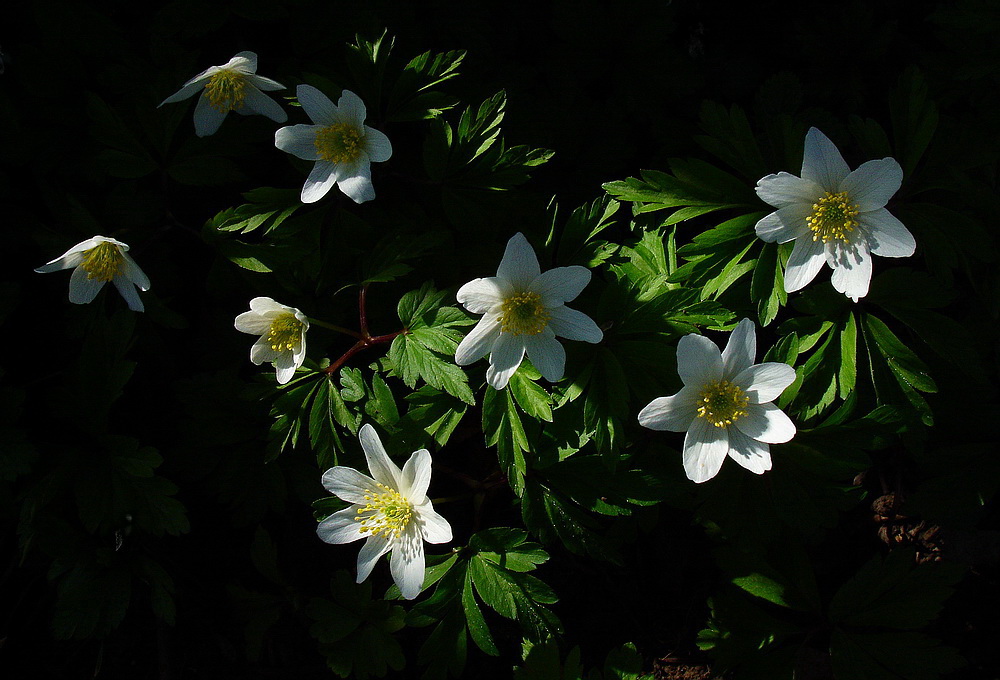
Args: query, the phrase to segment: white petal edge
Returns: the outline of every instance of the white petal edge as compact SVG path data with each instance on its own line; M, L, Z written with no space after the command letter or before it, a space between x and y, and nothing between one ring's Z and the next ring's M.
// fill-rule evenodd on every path
M536 254L524 235L519 232L510 238L506 246L504 254L498 268L497 277L509 282L514 289L520 292L528 289L529 285L540 275L540 269Z
M317 161L304 183L299 199L304 203L315 203L325 196L336 183L337 179L335 164L327 161Z
M901 167L895 159L889 157L878 160L871 160L864 163L849 174L840 184L839 189L847 192L850 202L857 205L859 211L863 213L883 208L894 194L899 190L903 177L903 172Z
M316 161L320 160L321 156L315 144L316 134L321 128L315 125L298 124L279 128L275 133L275 145L278 149L304 160Z
M563 347L551 332L522 336L525 350L531 362L547 381L556 382L562 379L565 370L566 354Z
M543 272L529 284L529 290L542 296L543 304L547 307L554 307L573 300L578 296L589 283L592 277L591 271L585 267L577 265L558 267Z
M449 543L453 537L451 525L447 520L433 509L430 500L426 500L424 503L414 506L414 511L418 518L424 541L434 544Z
M372 478L352 468L344 466L336 466L329 469L322 475L321 483L328 491L346 502L363 505L368 502L365 498L366 492L376 491L376 483Z
M757 441L772 444L784 443L790 441L796 434L796 427L789 417L780 409L772 403L750 405L747 409L747 415L735 421L734 426L745 435Z
M150 282L147 276L144 272L135 262L130 256L123 252L124 262L124 275L141 290L146 291L150 289Z
M676 395L655 398L638 413L638 422L643 426L653 430L679 432L687 431L691 426L697 414L697 401L699 393L698 389L692 386L684 386Z
M475 279L465 284L456 292L456 300L465 307L469 312L477 314L484 314L501 304L506 296L507 291L501 279L494 277L484 277Z
M696 483L703 483L715 477L721 468L729 450L729 436L726 428L712 426L703 418L696 418L693 422L685 437L683 448L683 465L688 479Z
M915 239L910 231L895 217L884 208L870 212L859 214L858 219L869 233L868 240L872 253L885 257L908 257L914 254L916 247Z
M105 281L89 278L87 272L81 267L77 267L72 273L69 285L69 299L71 303L78 304L86 304L91 302L104 286Z
M403 597L409 600L416 598L421 593L425 574L425 560L423 542L422 538L416 526L411 524L400 538L393 542L390 558L390 572Z
M375 481L399 491L401 484L401 471L389 457L382 444L375 429L369 424L365 424L359 431L359 439L365 454L370 471Z
M767 176L757 181L756 192L762 201L776 208L780 208L794 204L807 204L811 206L824 192L822 188L813 181L795 176L787 172L781 172Z
M203 94L198 100L194 113L194 123L196 135L200 137L210 136L218 130L226 116L226 112L222 112L212 107L207 97Z
M849 250L842 248L838 251L833 268L831 279L834 288L856 302L868 293L872 272L872 258L866 243L859 243L856 247Z
M811 237L807 224L808 219L812 213L812 204L801 203L785 206L761 219L755 226L756 235L766 242L784 243L800 237Z
M365 142L365 148L372 162L383 162L389 160L393 151L391 143L387 136L382 132L368 126L364 126Z
M497 314L486 314L478 323L461 341L456 349L455 359L457 364L461 366L467 365L476 361L492 351L493 347L500 335L500 326Z
M743 318L731 333L725 348L722 353L723 369L723 376L731 380L738 374L752 365L756 356L756 335L754 322L747 318Z
M363 130L364 123L367 116L366 108L363 102L359 96L353 92L345 89L342 92L337 104L339 120L350 123L359 130Z
M766 362L748 367L735 376L732 380L733 384L743 390L749 398L751 404L759 404L773 401L790 385L794 382L796 375L794 368L787 364L778 362Z
M370 162L366 154L362 153L360 157L351 165L341 164L336 166L337 182L339 189L356 203L360 204L375 199L375 193L371 179Z
M699 389L708 382L722 380L723 368L721 353L717 345L709 339L703 336L695 334L688 334L678 342L677 351L677 369L683 383Z
M789 293L797 291L809 284L822 268L825 261L825 244L819 240L814 241L808 234L797 239L787 262L784 278L785 291Z
M591 318L582 312L563 306L549 310L551 317L548 325L556 335L571 340L583 341L594 344L601 342L603 338L603 332Z
M144 312L144 305L134 284L126 278L121 276L114 276L113 283L128 305L129 309L136 312Z
M759 475L771 469L772 463L768 444L758 441L747 436L735 428L729 428L728 432L730 445L728 455L747 470Z
M244 102L244 106L236 110L239 114L248 115L251 113L256 113L264 116L278 123L282 123L286 122L288 117L286 112L277 102L254 87L248 87L246 90L246 96Z
M431 475L431 456L428 450L421 449L412 453L410 457L404 465L401 472L399 493L412 503L420 503L426 497Z
M314 124L328 126L337 122L337 108L327 96L315 87L301 83L296 89L296 97L303 110Z
M389 541L381 536L369 536L366 542L359 551L357 566L358 571L356 582L361 583L369 576L375 564L380 557L390 550L390 546Z
M332 544L343 544L353 542L366 536L361 531L361 523L355 519L358 508L357 504L336 512L319 523L317 527L317 534L324 542Z
M817 184L825 191L836 191L845 177L849 174L849 167L833 142L814 126L807 133L805 140L801 177Z
M505 333L500 333L490 353L490 365L487 371L487 381L496 389L503 389L522 361L525 349L524 344L520 336L515 336Z

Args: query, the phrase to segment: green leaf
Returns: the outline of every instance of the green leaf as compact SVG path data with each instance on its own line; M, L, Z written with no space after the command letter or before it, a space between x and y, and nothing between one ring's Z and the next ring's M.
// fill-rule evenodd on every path
M906 632L850 632L835 628L830 644L831 664L836 678L855 678L862 680L936 680L968 665L957 651L922 633Z
M527 415L536 419L552 422L551 397L546 390L526 375L525 364L524 363L511 377L508 387L516 402Z
M488 387L483 399L482 410L483 431L487 446L497 446L498 459L507 476L508 482L519 497L523 492L526 467L524 452L529 451L530 446L510 390L498 390Z
M499 651L491 636L487 625L473 594L472 577L472 571L468 570L465 577L462 595L462 603L470 636L479 648L484 652L493 656L499 656Z

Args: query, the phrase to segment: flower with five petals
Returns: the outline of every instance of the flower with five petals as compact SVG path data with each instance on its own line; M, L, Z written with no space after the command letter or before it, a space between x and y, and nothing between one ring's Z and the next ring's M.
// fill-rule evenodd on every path
M343 193L359 204L374 199L375 195L371 179L370 163L387 161L392 156L392 147L386 135L364 124L367 114L366 106L355 93L345 89L336 105L315 87L303 84L297 87L297 99L314 125L299 124L281 128L275 132L275 147L302 159L316 162L301 191L302 203L317 202L336 184Z
M785 172L769 175L758 181L756 191L761 200L778 209L756 223L756 234L765 241L782 243L795 240L785 271L785 291L792 292L801 289L815 277L825 261L833 270L832 283L835 289L856 301L867 294L872 272L872 254L888 257L907 257L914 253L916 244L912 235L901 222L886 210L885 205L901 184L903 173L897 161L891 157L868 161L851 172L835 145L819 129L811 128L806 135L801 178Z
M367 424L359 430L359 438L367 460L371 477L349 467L339 466L326 470L321 482L332 494L353 505L330 516L318 524L317 533L323 541L333 544L349 543L363 538L367 539L358 556L357 567L357 582L361 583L369 576L375 563L381 556L390 551L390 572L404 599L414 599L420 592L424 581L425 561L423 541L437 545L452 540L452 530L449 522L436 512L426 494L431 476L431 457L426 448L413 452L401 471L390 459L373 427Z
M287 114L281 106L262 92L284 89L283 85L271 79L256 75L257 54L246 51L239 53L223 65L210 67L186 82L181 89L163 101L159 106L184 100L197 93L201 93L194 112L195 135L202 137L215 133L230 110L243 115L261 114L279 123L287 121Z
M587 268L577 265L555 268L542 273L534 251L523 234L517 233L509 241L495 277L478 278L461 286L456 298L468 311L484 316L459 344L456 350L456 362L460 365L470 364L488 353L490 365L487 371L487 381L496 389L503 389L522 362L525 352L537 370L549 381L558 381L563 377L566 355L556 336L596 343L603 339L603 332L588 315L566 307L564 303L574 300L591 280L591 273Z
M306 333L309 327L309 320L300 310L278 303L270 297L258 297L250 300L250 311L242 313L236 317L234 325L238 331L261 336L250 349L250 359L256 366L266 361L272 363L276 371L276 379L279 384L286 384L302 364L305 357L306 347Z
M146 292L150 287L149 279L128 254L129 245L115 239L97 235L77 244L61 256L34 270L40 274L75 267L70 279L69 298L71 303L84 304L91 302L107 282L111 281L125 299L130 309L134 311L144 311L144 305L135 288Z
M761 474L773 467L768 444L788 442L797 430L788 416L772 403L795 379L795 370L787 364L774 362L755 364L756 342L754 323L744 318L733 331L723 352L708 338L695 334L685 335L677 345L677 368L684 386L676 395L653 399L637 416L640 424L651 429L686 433L683 446L683 465L688 478L697 483L705 482L716 475L727 455L752 472Z

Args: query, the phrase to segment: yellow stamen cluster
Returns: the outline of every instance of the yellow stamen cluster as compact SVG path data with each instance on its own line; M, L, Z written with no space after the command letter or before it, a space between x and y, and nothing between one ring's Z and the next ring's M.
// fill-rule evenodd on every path
M551 315L542 303L541 295L533 292L525 292L516 294L504 300L501 307L502 313L498 320L501 325L501 331L515 335L536 335L542 332L549 322Z
M355 126L345 123L339 123L323 127L315 134L314 145L323 160L336 163L349 162L358 158L364 148L362 131Z
M742 389L726 380L713 381L705 385L699 395L697 416L704 418L715 427L725 427L731 425L739 419L747 415L748 398Z
M275 318L272 322L267 335L267 341L272 351L296 351L301 343L301 332L303 325L292 313Z
M87 273L87 278L105 282L110 281L123 272L125 259L118 246L109 242L102 242L98 245L84 252L80 265Z
M234 70L224 69L213 74L205 85L207 98L212 107L222 113L241 108L243 105L246 94L246 75Z
M359 532L369 534L373 536L382 535L385 539L399 538L407 526L411 519L413 512L412 504L397 491L380 483L376 483L378 491L372 491L366 488L364 498L367 504L359 508L354 519L362 524Z
M820 198L817 203L813 203L813 213L807 220L808 225L813 234L813 241L821 240L825 243L834 239L849 243L850 239L849 235L860 223L855 219L859 212L858 206L850 204L847 192L840 192L836 193L826 192L825 196Z

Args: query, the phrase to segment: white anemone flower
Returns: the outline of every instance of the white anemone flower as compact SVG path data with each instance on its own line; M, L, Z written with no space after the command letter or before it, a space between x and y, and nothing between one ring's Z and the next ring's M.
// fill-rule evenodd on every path
M299 158L316 162L305 182L301 194L302 203L318 202L336 183L341 191L358 204L375 198L371 177L370 162L385 162L392 156L392 147L385 134L364 124L367 114L365 105L355 93L345 89L336 105L315 87L303 84L296 87L297 99L314 125L299 124L281 128L274 133L276 147Z
M159 106L184 100L199 92L201 93L194 112L195 133L200 137L211 135L218 130L229 111L234 111L242 115L261 114L281 124L287 120L287 114L281 106L262 92L285 89L283 85L274 80L257 75L257 55L249 50L239 53L223 65L210 67L185 83L181 89L163 101Z
M372 477L365 475L352 468L339 466L327 470L322 477L324 487L351 506L328 517L317 526L317 533L323 541L333 544L343 544L367 538L358 555L357 582L361 583L369 576L375 563L381 556L390 551L390 573L404 598L413 599L421 592L425 570L424 541L435 544L452 541L452 530L448 521L436 512L426 494L431 476L431 457L426 448L413 452L401 471L390 459L373 427L367 424L360 429L359 436Z
M91 302L107 282L111 281L123 296L132 311L144 312L144 306L135 287L146 292L150 287L149 279L128 254L129 245L115 239L97 235L91 238L77 244L61 256L34 270L39 273L47 273L74 267L69 286L69 299L71 303L84 304Z
M835 289L856 301L867 294L872 272L871 254L889 257L907 257L914 253L916 245L913 236L901 222L884 208L901 185L903 173L897 161L890 157L866 162L851 172L835 145L818 129L810 128L806 137L800 178L785 172L769 175L758 181L756 191L761 200L778 209L756 223L756 233L763 241L784 243L794 239L795 243L785 271L785 291L792 292L801 289L815 277L825 261L833 270L832 283Z
M695 334L685 335L677 345L677 367L684 386L676 395L653 399L637 416L640 424L651 429L686 433L683 448L683 465L688 478L697 483L705 482L716 475L727 455L755 474L762 474L773 467L768 444L788 442L797 430L788 416L772 403L795 379L795 370L787 364L774 362L753 365L756 352L755 326L749 319L743 319L733 331L723 352L708 338Z
M250 360L256 365L266 362L272 363L276 371L277 383L282 384L289 382L298 367L302 366L306 350L306 333L309 327L308 318L298 309L281 304L268 297L258 297L250 300L250 311L242 313L236 317L234 325L238 331L261 336L250 349Z
M486 380L497 390L504 388L521 363L526 352L534 367L548 380L554 382L563 378L566 354L556 336L598 344L603 338L603 332L588 315L566 307L564 303L574 300L590 281L591 273L587 268L577 265L555 268L542 273L533 249L522 233L517 233L509 241L495 277L478 278L463 285L457 293L457 299L468 311L484 316L457 346L455 358L458 365L467 365L490 353Z

